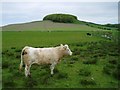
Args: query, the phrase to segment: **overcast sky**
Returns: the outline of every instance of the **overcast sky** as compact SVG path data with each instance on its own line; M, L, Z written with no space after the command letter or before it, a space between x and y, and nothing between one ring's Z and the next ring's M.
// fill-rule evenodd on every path
M22 23L34 21L38 21L43 19L43 17L49 14L57 13L61 13L70 14L77 16L79 20L88 21L88 22L92 22L100 24L114 23L118 23L118 3L116 2L3 2L1 3L2 5L2 23L0 25L6 25L11 24Z

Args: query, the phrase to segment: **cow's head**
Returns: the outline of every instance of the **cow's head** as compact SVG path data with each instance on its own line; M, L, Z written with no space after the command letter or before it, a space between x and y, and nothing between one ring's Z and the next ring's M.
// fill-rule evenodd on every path
M65 55L70 55L71 57L72 53L68 45L67 44L63 45L61 43L62 50L63 50Z

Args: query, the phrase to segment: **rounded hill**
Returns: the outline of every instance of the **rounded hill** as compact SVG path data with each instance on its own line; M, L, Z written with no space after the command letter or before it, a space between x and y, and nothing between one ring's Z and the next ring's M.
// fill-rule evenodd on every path
M42 19L45 20L50 20L54 22L67 23L73 23L77 21L77 17L73 15L67 14L51 14L46 16Z

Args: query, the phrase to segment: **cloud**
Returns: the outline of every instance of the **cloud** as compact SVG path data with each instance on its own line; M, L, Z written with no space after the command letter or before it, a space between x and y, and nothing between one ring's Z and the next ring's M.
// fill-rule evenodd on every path
M92 22L104 24L105 23L117 23L117 13L118 9L117 2L84 2L38 2L40 3L36 2L3 2L2 5L2 12L3 18L2 16L3 22L2 26L3 25L14 23L29 22L33 21L42 20L44 16L49 14L56 13L67 13L72 14L78 17L78 19Z

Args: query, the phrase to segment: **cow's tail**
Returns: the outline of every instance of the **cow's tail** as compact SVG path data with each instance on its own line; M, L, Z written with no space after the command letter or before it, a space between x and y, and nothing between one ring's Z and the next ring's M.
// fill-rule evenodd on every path
M26 46L22 49L21 54L21 60L19 68L20 72L22 70L23 62L23 55L25 51L25 49L29 46Z

